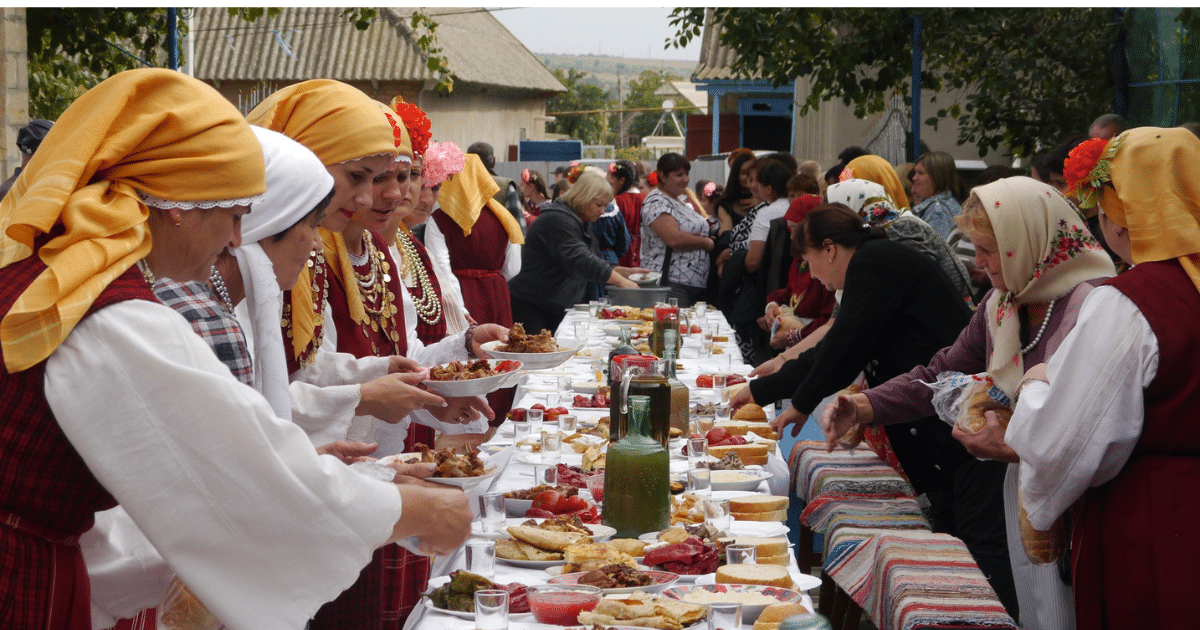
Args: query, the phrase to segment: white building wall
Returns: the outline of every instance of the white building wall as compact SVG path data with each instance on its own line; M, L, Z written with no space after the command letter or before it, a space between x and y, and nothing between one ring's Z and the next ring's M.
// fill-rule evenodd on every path
M473 142L483 140L493 145L498 163L507 160L509 145L515 145L521 140L546 140L545 97L498 96L484 92L469 92L457 90L449 96L426 90L421 93L419 106L426 111L432 123L434 140L454 142L464 149Z

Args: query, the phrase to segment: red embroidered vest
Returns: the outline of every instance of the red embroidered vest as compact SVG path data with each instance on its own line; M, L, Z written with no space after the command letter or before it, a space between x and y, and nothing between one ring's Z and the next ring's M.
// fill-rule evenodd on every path
M1142 263L1108 282L1136 303L1156 337L1159 357L1155 378L1144 390L1145 409L1142 433L1126 465L1114 479L1087 492L1074 511L1073 566L1078 628L1184 628L1195 624L1195 613L1186 605L1200 588L1200 541L1196 529L1200 520L1200 362L1200 294L1176 260Z

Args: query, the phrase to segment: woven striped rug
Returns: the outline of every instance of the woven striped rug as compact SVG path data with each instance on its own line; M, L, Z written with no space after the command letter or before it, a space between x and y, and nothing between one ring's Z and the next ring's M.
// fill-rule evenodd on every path
M877 457L873 451L865 448L858 448L853 451L842 449L827 454L824 442L806 441L795 444L790 459L790 467L796 496L808 503L823 493L845 493L880 496L913 496L912 487L889 466Z
M843 527L831 533L824 570L867 614L879 630L914 630L924 628L1016 628L1016 624L1006 612L964 544L952 536L924 531L888 531Z
M829 535L842 527L888 530L930 530L930 525L915 499L908 497L882 498L874 496L843 493L824 493L806 506L800 517L800 521L815 532L825 535L826 546L825 553L830 551L828 544L834 539Z

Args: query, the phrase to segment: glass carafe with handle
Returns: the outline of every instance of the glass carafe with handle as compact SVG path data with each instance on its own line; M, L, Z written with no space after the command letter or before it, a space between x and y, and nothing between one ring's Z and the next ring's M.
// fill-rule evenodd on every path
M636 538L644 533L659 531L667 527L670 519L669 455L665 447L650 435L651 400L648 396L628 396L629 431L620 440L610 445L606 458L603 523L616 529L615 538Z

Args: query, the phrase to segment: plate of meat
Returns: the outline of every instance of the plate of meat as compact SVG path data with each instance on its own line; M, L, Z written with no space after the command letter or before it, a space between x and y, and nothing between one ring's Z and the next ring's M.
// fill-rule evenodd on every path
M596 393L589 397L581 394L575 395L571 406L576 409L609 409L610 399L607 394Z
M500 473L498 468L486 466L485 462L479 458L479 452L476 448L461 454L448 447L434 451L423 445L418 445L421 451L420 462L431 462L436 464L433 476L426 478L426 481L458 487L468 490Z
M507 360L478 360L471 362L453 362L429 368L429 376L423 383L433 392L446 397L464 397L484 395L499 389L515 386L519 377L523 362Z
M584 340L579 340L566 347L560 346L549 330L544 329L536 335L527 335L521 323L515 323L510 330L508 341L493 341L483 344L482 349L493 358L520 361L525 369L532 370L548 369L560 366L571 358L582 346Z

